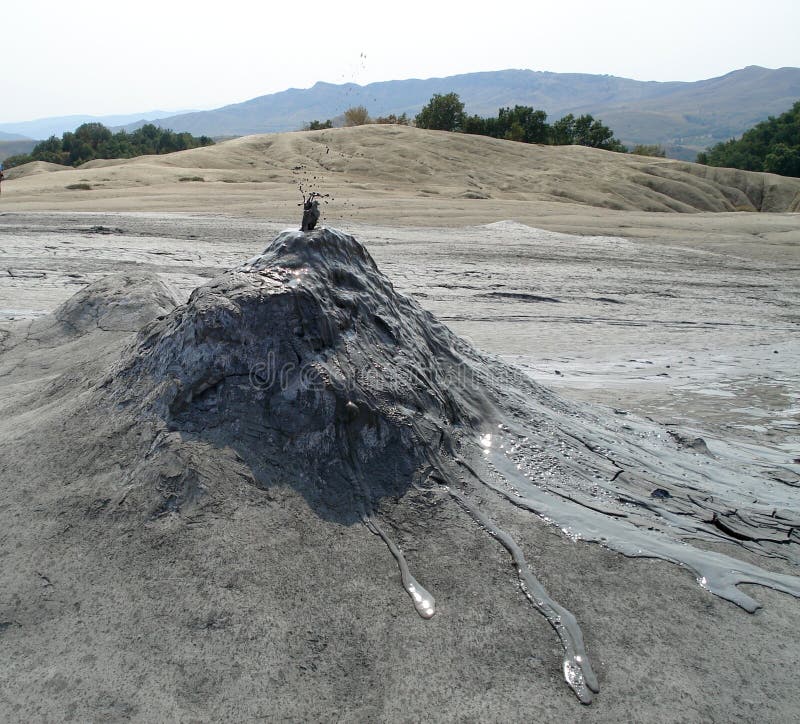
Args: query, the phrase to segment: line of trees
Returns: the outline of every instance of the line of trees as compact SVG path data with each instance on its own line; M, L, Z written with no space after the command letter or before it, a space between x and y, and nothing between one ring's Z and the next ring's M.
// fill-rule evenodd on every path
M547 113L530 107L517 105L513 108L500 108L496 117L485 118L477 115L467 115L464 111L464 105L456 93L434 95L415 118L416 127L487 136L523 142L557 145L581 145L613 151L626 152L626 148L614 135L613 131L589 114L576 117L571 113L551 124L547 124Z
M705 165L737 168L745 170L769 172L787 176L800 177L800 100L787 111L776 118L772 116L745 132L740 139L734 139L716 144L698 155L697 162Z
M343 115L333 119L328 119L324 121L314 120L304 125L303 130L320 130L343 126L348 127L372 124L387 124L410 125L411 121L405 113L398 115L394 114L390 114L386 116L371 117L366 107L362 105L348 108Z
M100 123L87 123L81 125L73 132L65 132L60 139L54 136L37 144L29 154L21 154L9 157L5 161L5 166L9 168L36 160L70 166L76 166L94 159L130 158L134 156L164 154L204 146L212 145L214 141L206 135L196 137L189 133L178 133L149 124L129 133L123 130L115 133Z

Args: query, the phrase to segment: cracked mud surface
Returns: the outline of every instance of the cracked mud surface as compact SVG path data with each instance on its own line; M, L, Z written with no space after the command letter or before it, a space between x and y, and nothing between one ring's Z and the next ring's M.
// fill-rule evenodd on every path
M783 719L797 709L792 678L797 666L798 602L781 593L746 587L765 607L752 616L700 589L687 571L656 561L632 561L601 547L573 541L548 525L532 525L530 514L476 493L486 515L518 543L528 564L555 600L567 604L583 628L602 691L590 709L581 709L559 681L561 651L544 619L533 618L505 553L454 506L439 502L425 518L413 496L379 512L421 582L436 595L437 616L426 622L412 613L392 556L370 533L309 517L308 504L286 487L225 497L181 520L136 528L114 523L130 550L114 546L111 560L90 546L76 520L96 533L106 526L106 499L79 500L53 517L51 494L35 482L69 474L42 462L41 445L60 446L58 401L69 389L69 380L51 384L49 404L26 416L24 406L40 382L82 364L81 378L117 355L133 327L102 324L91 354L79 345L60 347L61 360L40 349L7 374L3 442L14 445L25 484L23 499L13 498L6 514L30 516L28 530L14 535L20 551L40 540L34 555L12 554L10 532L2 540L13 593L0 599L0 634L15 653L0 692L10 710L47 718L55 712L31 698L46 694L71 717L319 716L402 719L410 690L422 713L445 719L583 718L588 720ZM796 319L790 310L798 292L791 265L619 238L566 237L504 222L459 230L352 228L389 278L458 333L574 399L611 405L595 412L623 427L643 415L662 423L665 444L685 446L700 464L714 462L694 440L701 435L711 454L775 473L774 490L796 504L797 407ZM252 221L194 217L42 215L0 216L5 261L13 272L0 280L6 330L35 329L34 320L108 272L156 274L183 302L192 288L260 251L281 225ZM796 571L788 562L741 552L741 558L780 573ZM127 469L122 457L114 467L99 459L94 475L112 482ZM737 539L748 534L747 520L716 518ZM12 692L11 683L34 672L41 678L29 693ZM700 545L732 554L732 545L718 540ZM311 703L296 695L310 686L320 695ZM58 670L41 675L53 656ZM238 471L242 463L232 457L225 466ZM131 447L141 430L130 429Z
M379 265L401 291L410 293L458 334L522 367L533 377L580 399L625 406L663 422L674 422L780 445L798 433L800 378L796 362L800 349L795 339L800 320L796 312L798 260L792 235L765 260L760 238L744 231L734 249L730 231L685 233L679 247L671 235L666 242L608 237L572 237L505 222L456 230L393 229L355 224L347 227L364 240ZM251 255L285 225L261 220L157 214L5 214L0 217L0 335L10 320L32 318L50 311L85 285L116 271L147 271L156 273L185 298L194 287ZM757 222L746 214L745 225Z

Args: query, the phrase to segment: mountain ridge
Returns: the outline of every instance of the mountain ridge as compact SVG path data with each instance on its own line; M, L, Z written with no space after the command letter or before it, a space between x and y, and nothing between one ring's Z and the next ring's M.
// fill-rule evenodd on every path
M589 113L602 119L626 145L655 144L666 146L669 156L692 161L697 152L719 141L736 136L770 115L785 111L800 95L800 68L771 69L751 65L718 77L699 81L639 81L615 76L512 69L480 72L433 78L384 81L364 85L318 82L308 89L291 89L210 110L170 116L152 122L175 130L217 136L235 136L298 130L311 121L338 117L350 106L365 105L372 116L405 113L413 117L434 93L457 92L470 114L494 115L501 106L529 105L546 111L552 120L570 113ZM142 124L133 123L124 127L130 131Z
M142 124L163 117L171 112L157 109L149 111L126 114L93 115L89 114L73 114L40 118L27 121L0 123L0 140L43 140L53 135L59 136L65 132L74 130L83 123L97 122L109 126L120 126L126 124Z
M100 122L115 129L135 130L146 123L218 138L299 130L312 120L336 119L352 106L365 105L373 117L404 113L413 117L434 93L458 92L469 114L494 115L501 106L528 105L546 111L551 121L565 115L590 113L612 128L623 143L631 147L640 144L664 146L669 157L693 161L697 153L716 143L736 137L759 122L785 111L800 97L800 68L788 67L773 69L752 65L712 78L695 81L644 81L610 75L512 69L467 73L449 76L380 81L364 85L319 81L309 88L291 88L208 110L173 113L158 111L110 116L63 116L16 123L0 123L0 133L41 139L68 131L85 122Z

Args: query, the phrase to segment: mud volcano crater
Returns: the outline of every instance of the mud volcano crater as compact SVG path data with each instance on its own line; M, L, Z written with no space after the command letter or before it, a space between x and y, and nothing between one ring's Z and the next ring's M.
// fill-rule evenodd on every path
M795 568L800 562L800 519L796 488L776 489L769 472L752 467L638 418L564 400L514 368L480 352L446 328L414 300L396 291L356 238L332 229L281 232L260 255L195 289L187 303L173 308L167 291L157 278L110 277L87 288L48 318L33 325L24 340L58 336L61 343L88 350L94 329L117 329L124 346L87 363L78 385L74 371L51 380L37 403L45 410L56 398L74 396L67 419L53 417L52 430L69 431L63 449L53 451L75 499L71 504L94 519L129 521L125 539L165 520L190 526L199 510L224 510L233 499L245 506L266 505L275 491L290 489L303 496L312 515L338 529L365 527L386 545L398 564L397 580L423 620L436 616L436 589L415 577L387 519L392 509L411 498L420 526L429 525L430 511L445 505L466 526L500 545L531 608L546 617L561 645L563 677L581 702L589 704L600 688L577 618L546 591L516 538L497 524L503 510L531 512L530 525L549 525L571 540L596 543L629 557L656 558L685 567L705 590L753 613L760 604L738 586L756 583L800 598L800 578L766 569L750 561L759 556ZM412 519L405 529L405 541L420 533ZM724 545L726 551L743 551L741 558L710 549ZM161 315L141 327L143 315Z

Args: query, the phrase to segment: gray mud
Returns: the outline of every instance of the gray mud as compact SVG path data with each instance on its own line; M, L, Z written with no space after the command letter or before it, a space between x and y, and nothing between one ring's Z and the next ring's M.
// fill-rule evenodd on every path
M776 718L793 707L787 633L797 616L800 501L792 481L798 467L778 444L761 457L742 455L744 440L720 444L617 410L588 406L556 395L519 368L476 350L394 286L354 238L326 231L280 234L261 255L220 274L211 257L233 253L210 244L202 266L178 260L164 264L152 237L109 278L95 268L98 281L44 317L8 325L0 365L6 388L2 442L11 453L0 469L7 527L3 541L10 595L2 600L0 636L17 652L1 692L8 711L37 715L10 683L45 664L36 654L23 655L24 634L42 626L41 651L72 643L86 620L113 625L94 637L101 652L135 639L136 656L110 664L113 674L87 673L89 688L65 674L58 696L73 717L232 716L402 718L405 687L413 687L427 715L514 720L526 702L514 693L548 681L525 716L572 717L567 685L600 718L722 718L742 705L733 679L745 656ZM97 685L154 666L153 680L139 673L140 690L151 691L160 679L183 682L164 699L137 696L123 687L101 704ZM537 288L535 292L503 292L497 299L527 308L571 295ZM786 686L766 659L762 675L749 652L763 646L784 650ZM518 229L495 225L481 231L504 249L521 242ZM681 709L660 708L655 679L688 697ZM245 642L243 660L223 674L220 656L235 641ZM485 305L494 261L460 288L477 287ZM266 688L251 684L260 641L270 679ZM703 632L706 654L681 639L681 622ZM627 620L625 599L642 582L638 622ZM678 673L688 659L707 674L688 686ZM456 680L469 682L479 696L442 697ZM739 658L721 641L735 630L748 641ZM305 676L322 692L313 702L297 700ZM518 584L511 586L496 541L510 554ZM55 638L40 613L49 611L67 627ZM192 275L213 277L181 304ZM490 637L467 657L463 645L480 632ZM750 618L762 602L783 620ZM640 661L635 694L622 684ZM370 682L375 676L389 681L377 701ZM91 643L75 647L91 672ZM183 621L175 639L157 622ZM202 646L203 655L191 656L181 640L186 639ZM646 644L627 643L625 630L638 637L651 630ZM530 629L534 610L543 614L544 629ZM399 617L406 622L396 633L383 622ZM227 698L236 691L251 692L237 705ZM494 678L510 668L518 683ZM442 282L449 277L444 267L430 270ZM30 540L48 541L31 556ZM247 631L245 611L259 624ZM349 686L334 670L344 665ZM187 669L198 684L187 689ZM678 646L674 661L663 649Z

